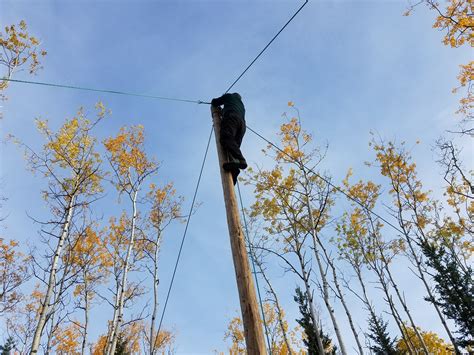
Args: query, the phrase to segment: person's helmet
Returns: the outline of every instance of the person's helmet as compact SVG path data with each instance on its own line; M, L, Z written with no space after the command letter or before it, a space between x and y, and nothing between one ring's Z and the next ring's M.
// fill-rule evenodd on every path
M240 94L238 93L232 93L235 95L241 100L242 100L242 98Z

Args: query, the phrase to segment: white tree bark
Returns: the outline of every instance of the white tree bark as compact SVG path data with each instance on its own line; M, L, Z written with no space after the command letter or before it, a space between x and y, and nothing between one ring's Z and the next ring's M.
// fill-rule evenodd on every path
M290 343L288 339L287 332L284 325L284 321L281 307L276 293L271 284L269 279L266 274L262 264L258 259L253 251L252 251L254 247L250 246L250 250L253 254L253 258L263 277L265 282L267 285L269 293L271 294L274 300L277 311L278 320L286 346L288 351L288 355L293 355ZM250 245L250 240L249 243Z
M338 295L338 297L342 304L347 317L349 322L350 327L357 345L357 347L359 351L359 355L363 355L364 353L363 348L361 343L357 332L355 326L352 316L351 312L350 312L346 302L344 294L341 289L340 285L338 281L336 271L331 260L330 264L332 271L333 275L333 279Z
M155 247L154 254L153 277L153 296L154 301L152 314L150 328L150 341L149 345L150 349L150 355L154 355L156 352L156 340L159 334L155 334L155 326L158 309L158 287L159 283L158 270L158 259L160 238L161 236L159 231L159 233L156 240L154 246Z
M426 355L429 355L429 351L422 336L421 335L413 319L406 303L400 292L396 283L392 276L389 266L388 262L385 258L383 252L379 244L379 251L383 262L384 262L386 271L388 276L388 279L392 285L394 289L398 299L403 308L418 339Z
M87 278L88 276L86 272L84 275L84 285L85 293L84 298L85 296L84 302L85 300L84 309L84 319L83 338L81 348L81 355L84 355L86 350L88 333L89 315L89 300L88 283Z
M403 231L405 235L405 239L407 242L418 272L417 276L421 279L430 300L434 300L435 298L432 291L430 286L427 281L422 267L422 263L419 256L417 255L415 250L412 244L411 237L409 237L407 231L406 233L405 227L401 224ZM452 334L441 311L438 306L435 302L431 302L436 311L437 314L450 340L454 347L456 353L460 353L456 340Z
M322 282L322 290L324 302L329 314L339 343L340 349L342 355L347 355L346 349L335 314L334 308L332 306L330 302L327 277L323 267L319 253L319 248L318 244L322 244L319 241L316 230L317 227L314 220L313 215L313 211L309 201L310 201L310 193L308 189L310 183L308 178L304 167L302 167L303 174L305 179L304 190L304 196L309 220L310 224L310 234L312 238L314 252L318 266L319 271ZM320 211L322 215L325 208L325 201L322 207L323 211Z
M322 243L320 243L321 248L323 251L327 262L331 269L333 277L333 282L336 288L337 293L337 297L338 297L342 304L349 322L351 330L354 336L360 355L364 354L363 348L361 343L357 332L355 328L354 322L350 311L345 300L344 293L343 293L338 280L337 271L333 261L328 254L327 251Z
M299 251L297 254L299 261L305 287L305 291L310 311L311 318L313 322L318 348L320 355L324 355L324 348L320 334L319 322L319 318L316 316L311 289L309 282L309 276L306 270L306 266L302 256Z
M400 207L398 207L397 214L397 218L404 237L408 244L410 252L412 256L418 272L417 276L421 279L430 300L435 300L433 293L429 284L425 276L425 271L423 270L421 257L417 254L415 249L412 243L412 239L406 227L405 220L403 214L403 209ZM455 353L460 353L456 340L452 334L441 311L438 306L435 302L431 302L449 338L454 347ZM397 206L403 206L404 202L400 194L402 193L399 188L392 183L392 187L396 193L397 202ZM412 207L416 217L418 218L418 213L416 205ZM418 230L421 234L421 238L425 238L423 230L417 226ZM411 189L411 185L409 188Z
M128 272L129 270L130 258L134 248L137 211L136 203L138 192L139 191L135 190L132 196L132 218L131 225L130 240L125 261L121 284L120 286L118 298L118 307L117 316L115 324L111 341L110 349L108 355L114 355L120 329L123 321L123 312Z
M50 302L51 302L56 281L57 270L59 265L60 257L61 257L65 241L69 233L70 226L74 210L75 196L73 195L69 201L65 211L66 217L55 251L52 263L45 297L42 303L37 326L33 338L30 355L38 353L39 345L40 347L41 336L45 326L51 306Z
M109 328L107 336L106 347L104 350L104 354L109 354L110 348L112 344L112 339L114 335L115 331L115 327L117 322L118 309L120 284L118 280L118 277L116 277L116 281L117 285L116 286L115 303L113 309L114 310L112 320L109 325Z

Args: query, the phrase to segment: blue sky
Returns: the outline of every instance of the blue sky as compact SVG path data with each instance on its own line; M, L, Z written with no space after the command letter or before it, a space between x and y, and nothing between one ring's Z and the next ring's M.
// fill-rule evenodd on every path
M304 127L314 135L317 144L329 143L329 152L322 166L333 175L335 181L341 181L350 166L358 177L371 177L372 172L362 163L373 158L367 144L372 130L384 137L405 140L412 146L417 139L422 141L413 152L424 180L436 193L442 182L432 149L435 140L448 129L454 129L457 98L450 90L457 85L458 64L467 63L472 55L467 49L451 49L441 44L442 33L432 28L435 13L421 6L409 17L402 16L409 3L405 1L311 1L234 88L242 95L247 109L247 124L273 140L289 101L294 101L300 110ZM15 1L0 0L0 25L12 24L24 19L48 52L36 80L41 81L207 101L223 92L302 3L294 1ZM185 210L189 208L211 124L209 106L15 84L11 84L7 92L9 100L2 103L4 118L0 123L2 135L11 133L32 146L39 148L41 141L32 122L35 117L47 118L53 127L58 127L64 118L72 116L81 105L92 114L94 102L101 100L114 114L97 128L101 139L115 133L122 125L141 124L145 126L148 152L163 162L156 183L174 182L179 193L186 197ZM176 349L178 353L209 353L214 349L224 350L223 337L228 319L234 316L239 307L230 250L214 142L211 146L198 197L202 204L191 223L164 325L177 330ZM25 215L47 216L39 191L45 182L26 171L21 152L13 146L2 144L1 151L2 194L9 198L4 209L8 216L3 235L34 244L38 227ZM423 292L402 261L395 272L404 286L413 285L407 298L416 319L423 328L444 334L433 313L422 301ZM170 229L163 248L161 262L161 292L167 287L184 226L178 225ZM298 312L291 295L296 283L275 265L274 277L292 325ZM267 164L260 151L265 145L249 132L244 140L243 151L250 164ZM115 192L110 188L106 197L96 205L98 214L117 215L125 205L117 207ZM97 321L93 325L93 336L104 331L109 309L101 304ZM351 300L361 326L366 317L357 301ZM466 165L472 164L469 142L458 139L465 147ZM246 206L252 202L251 192L246 186L243 192ZM31 79L26 72L19 72L14 78Z

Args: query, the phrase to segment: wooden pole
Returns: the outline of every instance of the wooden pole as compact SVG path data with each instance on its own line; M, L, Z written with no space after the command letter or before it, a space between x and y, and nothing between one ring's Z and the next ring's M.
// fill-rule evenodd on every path
M220 143L220 133L221 117L219 108L211 106L211 111L213 120L216 143L225 203L226 212L233 259L240 301L246 344L247 354L252 355L265 355L266 351L261 320L257 303L255 290L251 273L248 258L245 242L239 215L237 202L236 198L231 174L222 168L223 163L227 161L225 152L223 150Z

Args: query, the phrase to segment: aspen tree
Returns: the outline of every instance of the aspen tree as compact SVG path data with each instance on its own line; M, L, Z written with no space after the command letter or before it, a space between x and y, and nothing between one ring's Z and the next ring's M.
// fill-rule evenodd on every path
M131 223L131 219L124 210L119 218L111 217L107 228L104 234L104 245L106 248L106 255L110 263L108 272L111 276L113 286L107 288L111 292L111 296L106 295L99 293L98 295L110 305L113 309L113 318L108 324L108 331L106 337L106 344L110 344L113 327L113 320L115 319L118 309L119 295L121 288L124 268L128 253L129 245ZM145 237L142 228L137 228L137 231L135 247L128 259L128 273L141 271L141 262L144 257L144 245ZM123 305L123 309L130 308L138 298L144 295L144 289L140 281L135 281L127 280L127 284L124 292ZM139 320L135 318L126 322L130 324ZM140 225L140 216L137 214L137 225Z
M247 216L248 232L254 234L253 239L249 234L247 237L248 249L256 268L255 272L261 276L265 283L265 290L268 296L267 303L273 303L278 320L282 336L288 350L289 355L293 355L288 336L288 326L284 319L284 313L277 294L267 274L265 265L266 261L265 260L269 253L265 251L266 247L260 243L265 243L266 238L260 237L258 235L258 230L254 230L255 221L255 217ZM248 214L245 210L244 213Z
M145 180L157 171L158 167L157 163L152 159L148 158L144 150L144 131L143 126L133 126L129 128L123 126L118 135L105 140L104 143L108 153L108 159L114 172L114 184L120 195L125 195L130 202L132 211L129 232L129 238L127 242L127 253L124 262L122 275L114 308L114 314L111 325L108 343L106 349L106 355L114 354L123 319L123 310L125 301L127 286L130 259L135 247L136 227L138 215L137 201L139 193Z
M143 323L139 321L130 323L124 325L119 333L116 350L115 354L119 353L118 348L122 346L122 354L142 354L141 341L141 335L144 329ZM104 355L107 343L107 335L101 335L96 342L92 345L91 350L91 355ZM173 343L170 339L169 344Z
M314 149L307 152L306 146L312 142L313 137L302 129L299 111L292 102L288 104L297 112L297 117L292 118L287 125L282 125L280 135L283 145L284 152L278 152L276 158L282 161L286 161L290 158L292 164L296 165L300 173L297 180L299 182L298 189L307 211L307 216L306 220L302 220L304 229L308 230L312 238L312 247L317 263L322 284L322 295L337 337L341 353L346 355L347 353L342 335L336 318L334 309L330 301L329 288L329 284L327 278L327 272L324 268L320 254L320 248L325 249L320 237L320 233L326 224L329 217L329 210L333 203L332 192L326 181L315 175L312 171L324 158L325 153L318 149ZM313 169L307 167L312 164ZM328 176L325 180L329 180Z
M97 294L99 285L105 283L108 279L110 272L111 260L108 256L106 245L106 241L103 230L98 230L94 224L88 225L75 236L75 241L71 247L71 262L74 272L78 274L78 278L73 291L73 296L76 297L77 308L83 311L83 322L76 322L74 323L78 328L82 337L80 353L85 355L88 338L90 319L90 313L93 301Z
M29 300L25 296L20 305L17 306L14 313L7 316L6 321L6 326L8 334L14 339L17 351L21 354L29 354L31 347L31 336L34 332L37 325L37 316L41 307L41 301L44 297L44 293L37 283L29 295Z
M376 154L376 161L379 166L381 174L387 178L391 188L389 192L393 199L393 210L397 218L398 223L407 246L407 254L415 267L416 274L423 284L426 291L428 300L434 301L436 299L429 281L430 277L426 270L425 264L421 253L419 253L418 246L423 241L430 240L429 229L433 222L430 215L433 210L433 204L429 197L429 192L423 190L423 183L417 178L416 164L412 162L409 154L402 145L398 148L394 142L377 142L373 141L371 144ZM431 302L441 322L451 341L455 347L455 351L459 352L456 346L456 340L453 335L437 302Z
M385 300L390 309L390 312L398 326L402 335L411 346L411 350L414 351L413 345L407 336L407 332L405 324L396 306L391 293L393 289L419 339L420 342L423 346L423 340L417 330L410 312L404 299L391 273L391 262L400 251L404 249L404 244L402 240L396 239L389 241L385 241L382 236L381 230L383 226L379 221L374 221L370 211L374 209L380 193L380 186L370 181L366 183L360 181L352 185L349 184L350 172L343 183L348 195L360 202L364 208L352 202L353 209L350 214L350 218L346 213L344 219L346 223L341 225L346 234L351 230L355 232L351 236L354 247L359 249L364 262L376 275L381 288L385 295ZM426 345L423 352L428 353ZM349 224L353 226L346 229Z
M85 210L81 214L82 223L79 222L79 218L72 224L70 232L66 240L61 259L61 266L58 270L58 275L60 275L60 279L53 291L53 297L51 309L51 315L48 320L49 326L46 330L46 342L43 348L44 352L48 353L54 350L54 346L59 342L55 340L60 332L64 331L66 323L70 325L69 329L82 329L86 325L74 319L74 314L80 305L75 304L74 307L70 307L70 299L75 296L76 287L81 284L81 271L75 267L77 246L83 242L82 238L85 234L84 232L89 228L84 223L87 219Z
M449 0L445 2L444 6L440 5L437 1L431 0L422 0L414 5L410 6L404 15L407 16L414 10L416 6L423 4L427 5L430 9L435 11L437 15L433 28L437 28L444 32L445 35L443 39L444 44L455 48L466 44L474 46L474 38L472 37L474 30L474 20L471 18L474 11L474 4L469 0Z
M322 242L320 246L323 252L328 266L330 267L333 279L333 284L336 290L335 293L336 297L340 300L341 304L343 307L346 315L359 352L359 354L363 355L364 353L362 345L360 340L359 335L355 327L355 323L348 305L346 301L346 297L342 289L339 278L336 266L335 261L329 254L326 248Z
M436 142L436 148L440 156L438 163L443 170L443 178L445 182L444 190L445 206L435 202L433 208L435 215L432 220L435 225L435 229L430 236L433 239L437 240L447 248L453 256L453 261L457 263L459 269L466 272L474 249L474 171L465 167L461 159L461 151L452 141L442 138Z
M164 334L156 334L156 324L159 304L158 293L159 280L158 265L159 255L163 236L166 228L175 220L182 220L181 213L182 197L176 196L176 191L171 183L168 184L161 188L152 183L147 198L151 204L148 220L150 232L147 238L147 245L144 249L147 259L151 261L151 266L146 265L146 268L151 276L153 285L153 300L149 332L146 336L148 344L148 350L150 355L155 354L167 345Z
M387 142L372 142L377 155L377 162L380 166L382 175L388 178L393 199L394 210L408 247L407 254L415 267L416 273L425 287L427 294L426 300L433 305L457 353L459 353L459 346L465 346L468 338L472 339L472 303L474 288L472 280L472 270L468 261L472 254L473 247L472 240L474 200L472 184L468 177L471 173L464 175L461 163L458 159L456 149L449 143L443 147L447 156L442 157L442 163L446 169L444 177L447 184L443 203L432 198L429 191L423 190L423 185L417 174L416 166L403 143L397 146L394 142ZM459 339L455 339L442 314L454 321L464 335ZM430 281L434 282L434 290Z
M324 152L320 149L309 149L308 145L312 142L312 136L302 129L298 111L291 101L288 105L296 110L298 117L290 118L288 122L281 125L279 134L283 151L277 151L275 156L276 166L272 171L264 171L254 174L252 178L256 181L257 203L253 206L258 207L253 213L262 213L275 226L284 227L281 219L287 219L287 230L293 230L293 236L288 240L292 251L297 254L302 269L300 276L306 285L311 277L308 273L305 257L305 248L310 248L306 245L309 241L316 260L322 285L321 290L324 302L330 316L342 353L346 354L344 342L330 299L327 274L324 268L320 254L320 232L326 225L329 215L329 209L333 203L330 191L324 181L314 174L310 174L307 166L316 167L324 157ZM305 286L311 310L313 303L310 288ZM318 324L316 316L313 324ZM270 152L273 146L269 146ZM320 348L322 352L322 342ZM315 333L319 336L319 332Z
M57 275L60 275L60 280L58 280L57 284L53 289L53 293L50 310L50 316L46 323L49 324L49 328L46 328L46 342L43 346L43 351L46 353L50 353L53 349L54 338L61 329L63 329L64 323L67 322L70 315L74 311L69 309L67 299L69 295L68 291L77 281L77 275L73 272L71 263L72 255L72 251L70 247L71 240L69 235L65 243L64 250L62 254L61 262L62 266L57 270Z
M76 323L70 323L65 326L59 326L55 331L54 337L51 346L54 350L56 354L60 354L77 355L81 354L81 331L80 326Z
M344 293L342 291L336 268L335 262L330 256L324 244L317 238L319 246L323 252L327 265L331 268L333 283L336 289L335 294L342 304L349 322L351 330L354 336L360 354L363 354L364 351L355 327L354 321L346 301ZM265 247L259 246L259 243L265 242L266 238L255 238L249 242L250 244L250 249L253 254L254 259L260 274L262 275L267 285L267 291L273 299L277 308L280 309L280 308L277 296L265 272L263 265L263 255L262 251L264 251ZM260 253L256 253L255 249L259 249ZM249 216L252 224L252 217Z
M21 70L27 66L30 74L35 74L41 67L40 58L45 56L47 52L39 48L40 42L37 38L29 33L26 22L22 20L17 24L6 26L4 32L0 32L0 60L0 66L4 68L5 72L1 78L11 79L15 71ZM0 100L5 97L1 92L8 87L8 81L0 80Z
M363 276L363 271L367 266L364 255L359 245L358 237L362 230L362 226L359 222L357 216L349 215L346 212L343 217L337 224L336 229L338 236L335 240L338 250L339 258L346 261L353 269L356 275L361 291L361 293L357 291L344 279L345 283L345 287L349 289L364 305L369 314L369 325L372 324L375 329L382 329L384 326L383 321L377 314L374 306L368 294L366 283Z
M47 321L52 315L55 299L54 295L55 289L61 285L61 279L58 274L66 241L69 236L74 216L84 209L88 208L91 202L102 190L101 183L103 174L100 168L101 160L99 154L95 151L96 140L91 134L91 130L106 114L105 107L100 103L96 105L98 111L97 118L94 122L87 119L82 109L71 119L67 119L57 132L53 132L48 126L47 121L37 119L37 127L46 140L42 152L36 153L25 145L28 161L33 172L39 173L48 180L48 188L43 191L43 197L50 207L54 220L47 223L51 228L46 232L53 246L53 254L48 256L48 265L45 270L47 276L45 293L38 315L38 323L32 338L31 353L37 353L40 345L41 338Z
M319 348L321 354L323 354L323 346L319 334L319 319L316 315L311 279L311 271L306 251L307 245L308 233L303 231L299 224L295 222L304 217L299 201L299 196L294 196L291 191L295 180L295 169L290 170L289 175L285 177L282 176L282 168L278 166L270 171L261 171L254 173L253 169L249 169L250 176L249 183L255 184L256 201L251 208L251 217L261 215L266 222L265 230L274 241L270 247L264 249L284 262L285 266L303 282L309 305L313 323L317 329Z
M474 47L474 4L472 0L449 0L444 2L440 2L433 0L422 0L409 7L405 14L407 17L413 11L416 6L424 4L436 13L436 19L433 25L434 28L444 32L444 37L442 41L444 45L456 48L466 45L470 47ZM465 89L466 93L460 100L460 106L456 113L461 114L463 118L460 125L461 129L460 133L470 135L474 135L474 128L472 125L474 118L474 61L470 61L469 63L460 65L461 70L458 76L459 83L459 87L452 89L453 93L457 93L461 89Z
M29 259L18 250L18 242L11 240L7 241L3 238L0 238L0 315L5 313L14 311L17 304L21 302L23 297L20 288L30 277Z
M301 341L297 339L298 328L288 331L290 338L290 346L284 338L283 333L278 314L279 311L284 319L285 317L283 309L277 310L273 304L266 301L263 305L263 311L265 316L267 329L270 341L271 353L277 355L284 355L291 354L302 355L304 352L301 347L302 346ZM235 355L246 354L245 340L242 320L238 315L230 320L225 333L224 340L230 341L231 346L228 350L229 354ZM288 325L285 319L284 321L284 328L288 329Z
M419 353L424 351L424 347L428 348L429 354L446 355L450 355L454 353L453 348L435 333L433 332L429 332L418 329L417 332L421 334L423 341L424 346L420 342L418 337L415 333L414 329L408 326L408 335L412 340L415 346L415 353ZM405 340L401 339L396 344L397 351L398 349L400 353L405 353L407 350L407 346Z

